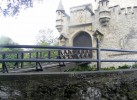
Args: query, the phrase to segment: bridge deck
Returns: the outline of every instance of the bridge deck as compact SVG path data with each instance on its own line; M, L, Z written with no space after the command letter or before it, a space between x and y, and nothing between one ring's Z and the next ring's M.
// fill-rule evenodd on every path
M64 70L68 70L68 69L73 68L78 65L75 63L71 63L67 62L65 63L63 64L65 65L59 65L59 63L54 63L46 64L42 64L43 71L46 72L63 72ZM25 73L28 72L26 73L31 72L38 72L38 70L36 70L36 67L29 67L31 68L27 67L29 68L21 68L10 70L9 73ZM41 71L40 69L39 71Z

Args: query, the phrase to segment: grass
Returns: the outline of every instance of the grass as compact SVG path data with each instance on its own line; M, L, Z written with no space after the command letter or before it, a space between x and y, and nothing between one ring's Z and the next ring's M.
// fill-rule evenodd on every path
M97 69L96 65L91 66L85 65L81 65L83 66L77 66L74 68L66 70L64 71L67 72L80 71L96 71ZM113 70L124 69L137 68L137 64L134 64L131 66L124 64L126 65L120 66L119 65L117 69L115 66L102 68L99 70Z

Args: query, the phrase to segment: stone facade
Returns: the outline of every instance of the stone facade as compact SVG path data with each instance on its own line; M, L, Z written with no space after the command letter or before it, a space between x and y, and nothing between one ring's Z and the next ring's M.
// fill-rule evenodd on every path
M93 35L96 30L99 30L103 35L103 39L101 42L101 48L123 49L137 50L137 42L136 44L137 38L137 6L122 8L121 9L120 5L110 6L108 5L110 4L112 5L112 2L108 0L97 0L97 9L95 10L93 10L92 4L87 4L70 8L70 16L66 14L61 2L60 2L58 10L56 11L57 15L57 21L56 19L57 25L58 26L56 26L59 31L61 35L60 42L59 40L60 45L70 46L74 46L74 39L79 36L79 34L85 33L89 35L91 37L91 41L92 47L96 47L96 41L94 36ZM112 59L110 58L116 59L114 58L121 59L134 59L133 55L129 55L121 53L106 52L108 53L103 52L101 55L102 59ZM113 65L112 62L111 64L107 64L107 66ZM101 65L106 67L106 63L105 65ZM82 42L85 41L83 38ZM134 0L132 0L129 2L133 1L134 3ZM112 0L113 2L115 1L113 0ZM116 63L113 64L116 65ZM116 1L118 0L114 0Z
M102 71L92 72L81 72L83 73L78 72L64 73L44 73L46 72L40 73L24 73L4 74L0 74L0 100L137 100L137 79L136 74L137 76L137 70L133 69L135 70L117 71L106 71L100 72Z

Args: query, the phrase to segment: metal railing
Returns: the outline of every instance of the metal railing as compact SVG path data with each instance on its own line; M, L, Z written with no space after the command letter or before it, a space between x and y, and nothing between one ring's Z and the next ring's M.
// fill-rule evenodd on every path
M31 45L0 45L0 48L23 48L28 49L26 48L33 49L39 49L39 50L21 51L2 51L1 50L0 55L2 55L1 60L0 58L0 62L2 65L2 71L3 73L7 72L8 74L8 69L6 63L15 63L17 66L20 62L21 64L21 68L23 67L23 63L25 62L29 62L30 63L35 62L36 64L36 69L39 70L43 70L42 67L41 63L44 62L58 62L59 64L63 62L85 62L89 63L92 62L96 62L97 64L97 70L100 70L101 66L101 62L137 62L137 60L109 60L101 59L101 57L100 53L105 51L108 52L122 52L137 53L137 51L135 50L127 50L109 49L101 49L98 45L97 48L87 47L71 47L53 46L49 46ZM17 56L13 59L10 59L5 56L8 54L14 54ZM95 51L96 55L97 58L95 59L92 58L92 52ZM25 58L24 56L25 54L29 54L29 58ZM35 53L35 57L31 57L32 53ZM42 56L42 53L46 53L47 56ZM52 56L52 51L54 51L54 56ZM39 69L38 67L39 65Z
M2 71L3 73L7 72L8 73L9 71L6 63L16 63L13 65L17 67L18 69L19 67L19 62L20 64L20 68L23 68L25 62L34 63L36 63L36 70L43 70L41 63L45 63L58 62L61 67L63 65L60 65L65 63L63 62L91 62L91 58L92 54L91 50L93 50L96 48L92 48L74 47L70 47L52 46L48 46L30 45L0 45L0 48L11 48L9 49L16 48L25 48L30 49L32 50L23 51L25 50L19 51L1 51L0 53L1 57L0 62L2 65ZM11 59L7 57L7 55L11 55L15 57ZM27 54L28 58L26 58L26 56ZM14 67L13 67L14 69L16 68Z

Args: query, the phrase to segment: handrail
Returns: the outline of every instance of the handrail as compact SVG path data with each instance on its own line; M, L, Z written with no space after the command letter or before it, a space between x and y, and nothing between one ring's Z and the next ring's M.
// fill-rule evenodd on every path
M0 54L11 54L24 53L29 53L42 52L55 51L53 50L33 50L27 51L29 50L25 51L27 50L23 51L0 51Z
M97 48L87 47L72 47L58 46L48 46L34 45L0 45L0 48L33 48L46 49L44 48L49 49L59 49L60 50L65 49L69 50L70 49L76 50L80 49L85 50L97 50Z
M2 63L3 72L8 72L8 69L6 65L7 62L14 63L15 61L15 66L16 64L18 69L19 63L21 63L21 68L23 68L24 64L22 63L27 62L31 63L34 62L36 63L36 69L38 69L37 66L39 65L42 70L41 62L58 62L60 64L61 62L65 63L63 62L92 62L90 61L94 62L98 62L87 58L89 58L89 53L92 53L88 51L91 50L97 50L97 48L85 47L70 47L54 46L48 46L32 45L0 45L0 48L27 48L34 49L34 50L26 51L27 50L23 51L0 51L0 55L2 55L2 59L0 59L0 63ZM15 57L12 59L7 58L8 54L9 55L13 55ZM25 55L29 55L26 57L30 57L27 59L25 59ZM45 54L43 58L42 56L42 52L43 53ZM39 50L35 50L36 49L40 49ZM75 54L78 53L80 54Z
M90 47L73 47L53 46L49 46L31 45L0 45L0 48L33 48L38 49L40 50L20 51L0 51L0 55L2 55L2 59L0 59L0 63L2 63L2 67L4 72L8 72L8 70L6 66L6 62L16 62L17 64L21 62L21 66L23 67L23 62L36 62L36 65L40 65L40 68L42 68L41 64L39 63L44 62L59 62L57 63L64 62L62 63L67 62L96 62L97 64L97 70L100 70L101 66L101 62L137 62L137 60L123 60L119 59L113 60L105 59L101 59L101 52L105 52L103 51L110 52L122 52L137 53L137 50L133 50L115 49L102 49L98 44L96 48ZM9 54L17 54L16 58L14 59L7 59L5 56ZM96 59L92 59L92 57L86 55L91 55L92 51L96 51L97 58ZM47 57L42 59L42 57L39 57L41 52L43 52L47 53ZM54 52L55 50L57 57L52 57L51 55L53 50ZM25 53L29 53L29 58L27 59L24 58L24 54L27 54ZM34 58L31 57L31 53L36 53L36 57ZM18 54L20 54L21 57L20 58Z
M85 59L0 59L0 63L5 62L96 62L99 60Z
M118 49L99 49L102 51L108 51L113 52L111 51L118 52L126 52L137 53L137 50L130 50Z

